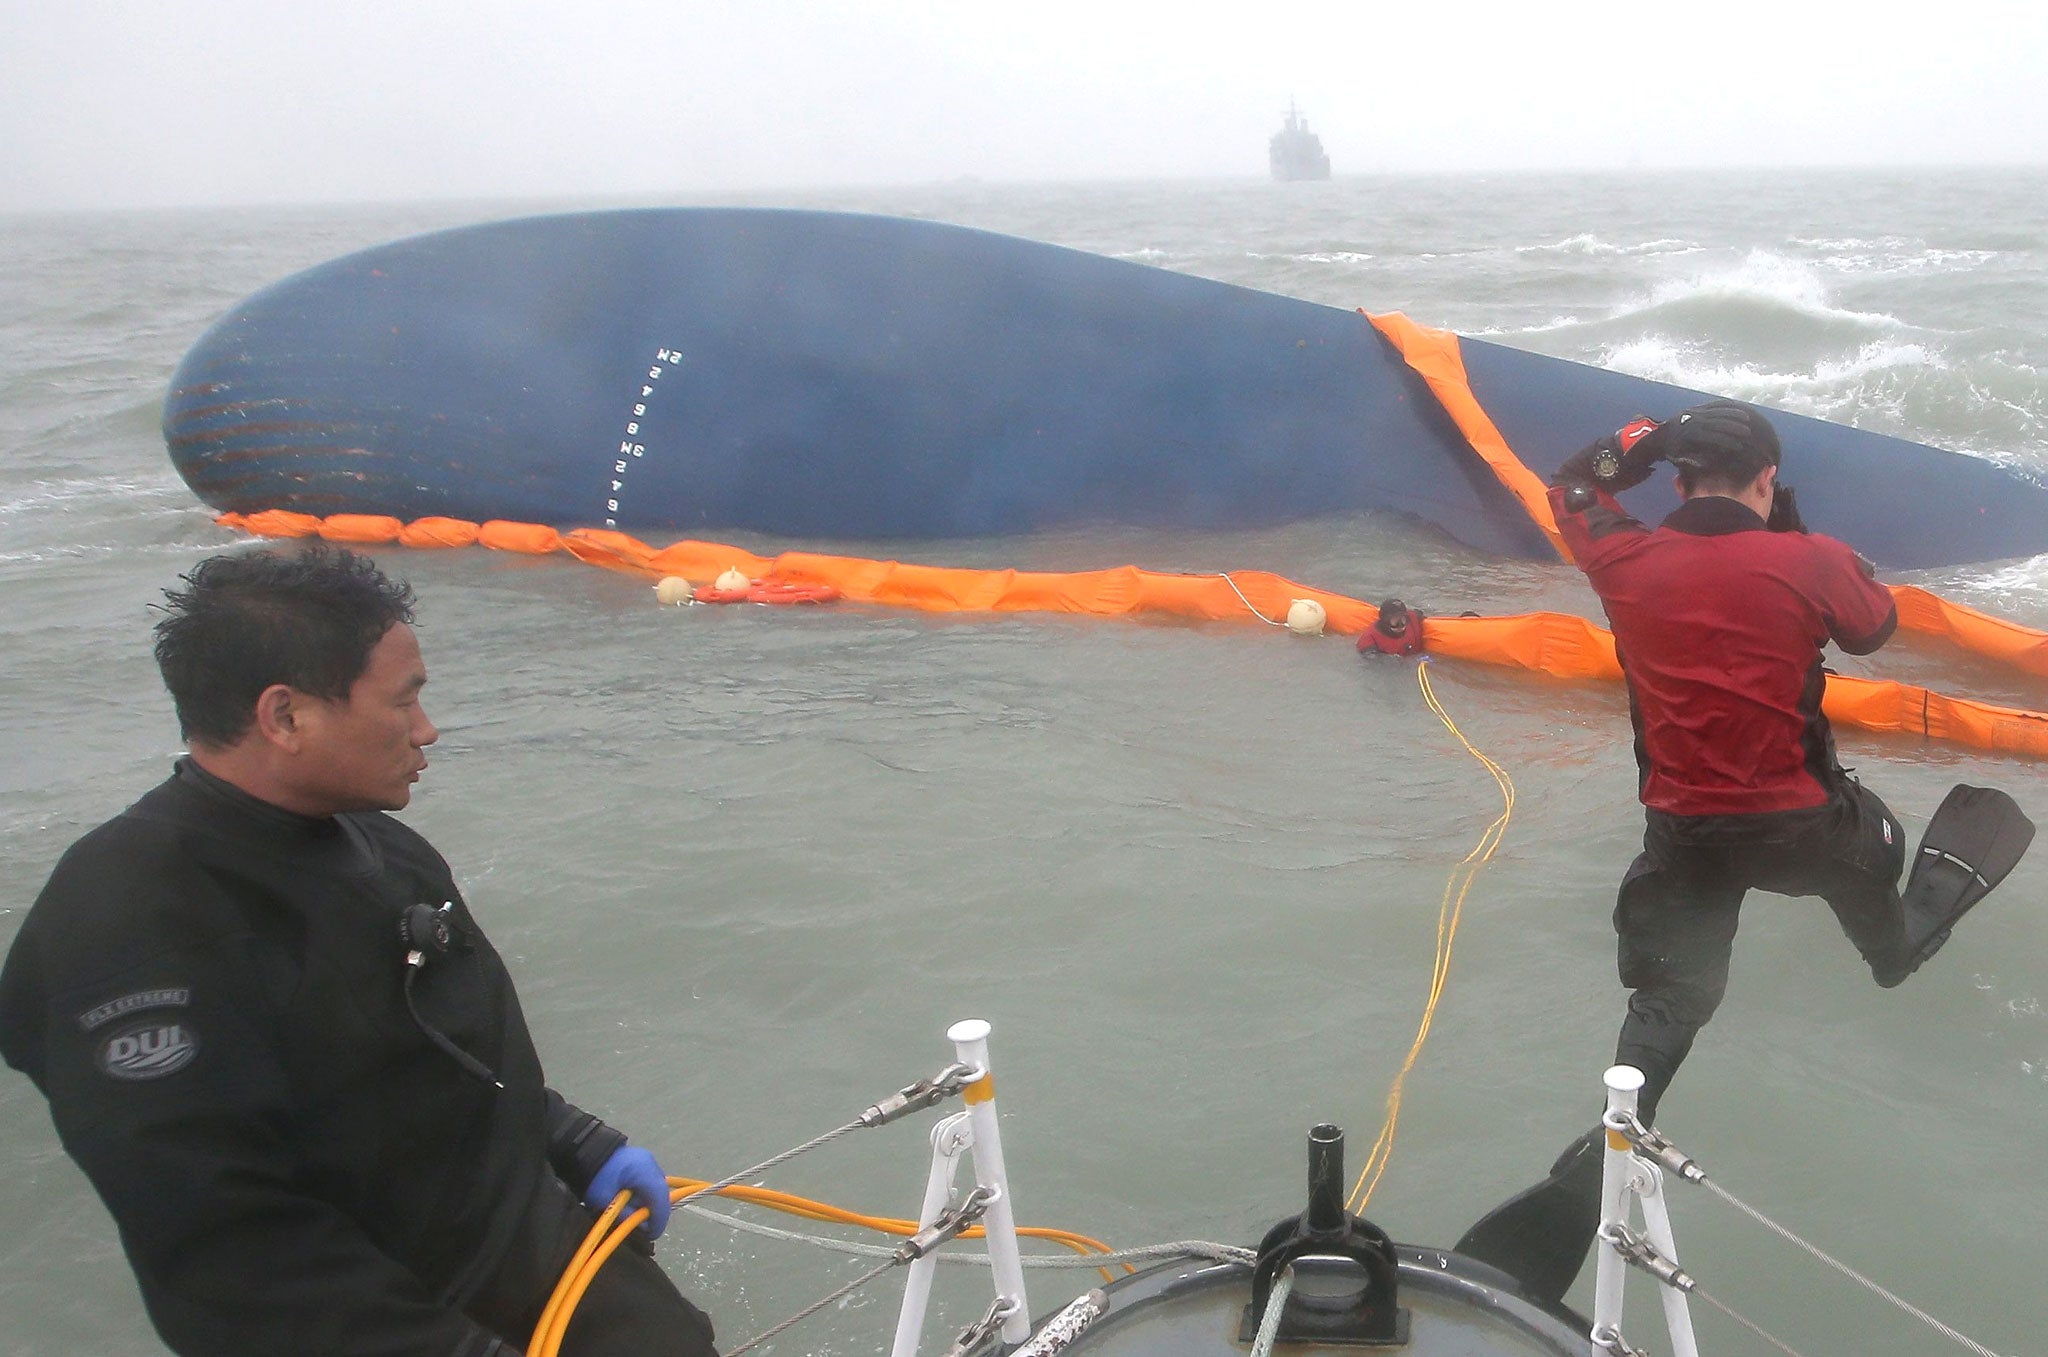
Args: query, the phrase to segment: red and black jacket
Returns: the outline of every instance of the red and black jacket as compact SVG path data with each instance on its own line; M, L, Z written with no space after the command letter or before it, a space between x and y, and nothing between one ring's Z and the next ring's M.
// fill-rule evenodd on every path
M1831 640L1851 654L1869 654L1887 641L1898 623L1895 603L1868 566L1848 545L1819 534L1768 531L1763 519L1737 500L1716 496L1692 497L1652 530L1628 515L1609 494L1590 485L1554 486L1549 497L1562 533L1605 608L1630 693L1642 803L1654 810L1685 816L1748 814L1806 808L1826 803L1842 775L1823 707L1822 647Z

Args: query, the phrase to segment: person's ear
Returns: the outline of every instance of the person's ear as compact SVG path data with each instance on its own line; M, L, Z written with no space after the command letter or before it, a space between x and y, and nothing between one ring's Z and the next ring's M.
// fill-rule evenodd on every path
M256 700L254 714L254 730L265 741L289 752L296 752L300 741L305 713L304 697L287 684L273 684L262 691Z

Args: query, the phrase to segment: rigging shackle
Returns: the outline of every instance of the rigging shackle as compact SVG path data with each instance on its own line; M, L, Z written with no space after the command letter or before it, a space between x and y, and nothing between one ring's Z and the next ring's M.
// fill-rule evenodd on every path
M907 1263L924 1256L942 1244L959 1236L966 1228L979 1222L988 1209L998 1198L999 1194L993 1186L979 1185L959 1203L944 1210L932 1224L910 1236L895 1252L896 1262Z
M929 1078L916 1081L866 1109L859 1115L858 1120L863 1127L872 1128L884 1125L910 1113L925 1109L959 1093L968 1086L986 1076L987 1070L957 1060Z

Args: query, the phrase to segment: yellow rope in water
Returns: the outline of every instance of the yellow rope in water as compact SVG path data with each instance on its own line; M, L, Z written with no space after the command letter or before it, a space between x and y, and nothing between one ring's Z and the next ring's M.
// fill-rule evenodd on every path
M1494 778L1503 796L1504 811L1489 825L1474 849L1450 872L1440 904L1434 968L1430 990L1416 1036L1388 1093L1385 1122L1346 1203L1351 1212L1362 1212L1369 1201L1392 1153L1406 1077L1415 1065L1432 1026L1434 1015L1447 981L1451 955L1465 900L1477 875L1494 854L1503 839L1516 802L1513 782L1501 767L1467 740L1437 699L1430 681L1426 656L1417 665L1418 684L1428 706L1465 748Z

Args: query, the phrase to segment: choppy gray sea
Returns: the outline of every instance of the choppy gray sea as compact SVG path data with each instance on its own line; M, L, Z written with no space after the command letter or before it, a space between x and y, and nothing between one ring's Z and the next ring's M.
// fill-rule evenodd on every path
M826 1130L947 1059L950 1021L989 1018L1018 1215L1128 1245L1194 1237L1248 1243L1300 1203L1307 1126L1341 1122L1361 1165L1427 995L1443 882L1502 808L1494 782L1422 705L1413 668L1262 628L823 609L659 609L643 583L567 560L393 550L379 556L418 588L440 741L408 818L442 848L515 975L554 1083L692 1176L718 1178ZM1427 323L2048 470L2048 173L1983 171L942 187L749 199L940 218ZM151 599L204 554L239 547L175 477L157 431L162 390L182 351L236 299L300 267L411 232L585 203L488 203L0 218L0 946L64 846L160 778L178 743L147 649ZM2001 1353L2047 1352L2048 850L2038 851L1900 991L1879 992L1819 902L1752 898L1727 1002L1664 1103L1664 1124L1728 1190ZM1622 691L1440 661L1433 683L1462 733L1509 772L1520 795L1498 856L1473 888L1430 1041L1407 1085L1398 1143L1369 1212L1399 1239L1446 1245L1592 1119L1621 1007L1608 910L1640 832ZM1596 609L1571 567L1487 559L1404 522L1358 517L1231 535L1084 530L1016 540L901 545L737 540L971 565L1276 570L1321 587L1448 610ZM108 1219L60 1149L28 1081L0 1071L0 1354L158 1353ZM1684 1262L1706 1288L1804 1353L1928 1354L1948 1345L1698 1191L1673 1202ZM846 1281L868 1264L679 1216L662 1254L734 1344ZM1916 740L1840 732L1841 754L1917 830L1952 781L1998 784L2048 818L2048 766ZM856 1135L771 1175L770 1184L879 1214L915 1214L927 1156L921 1124ZM1909 637L1847 668L2040 709L2048 688ZM1973 605L2048 627L2048 562L2033 559L1915 577ZM775 1353L886 1352L894 1282L791 1330ZM987 1302L978 1277L945 1275L934 1351ZM1771 1350L1703 1306L1703 1351ZM1661 1351L1655 1304L1635 1285L1630 1336ZM1050 1309L1086 1283L1034 1273L1033 1308Z

